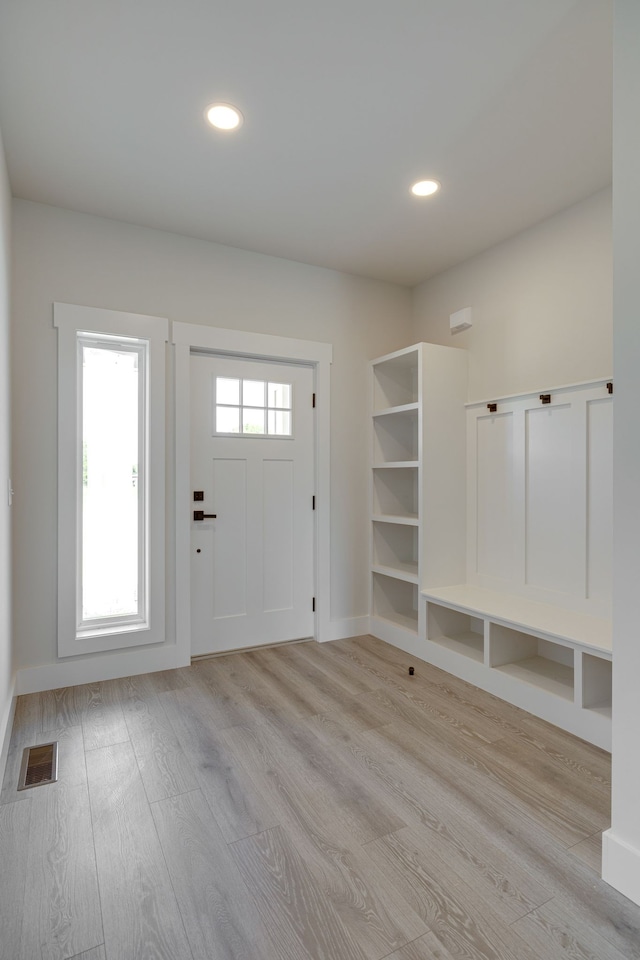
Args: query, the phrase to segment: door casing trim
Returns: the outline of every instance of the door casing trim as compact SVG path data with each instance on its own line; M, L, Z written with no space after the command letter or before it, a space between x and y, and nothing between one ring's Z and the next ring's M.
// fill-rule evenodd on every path
M172 327L172 341L174 345L175 475L175 543L176 641L178 666L187 666L191 662L190 519L190 436L191 424L190 401L190 356L192 350L203 350L219 355L234 356L239 358L307 364L313 366L316 398L315 463L316 508L314 539L315 613L315 639L321 643L330 639L330 371L333 351L332 344L185 323L173 322Z

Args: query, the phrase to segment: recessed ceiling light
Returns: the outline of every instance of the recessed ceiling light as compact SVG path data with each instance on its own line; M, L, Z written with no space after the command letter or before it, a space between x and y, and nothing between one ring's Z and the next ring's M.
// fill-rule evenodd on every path
M440 188L440 182L430 179L417 182L411 187L411 191L415 196L422 197L427 197L437 192Z
M242 125L243 119L241 112L236 108L229 104L223 103L215 103L206 108L205 114L207 119L211 125L218 129L225 131L235 130Z

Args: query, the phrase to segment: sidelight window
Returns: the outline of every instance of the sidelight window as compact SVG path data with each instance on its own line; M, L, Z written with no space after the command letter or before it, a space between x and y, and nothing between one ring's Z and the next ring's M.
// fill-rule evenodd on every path
M58 424L58 655L64 657L165 641L165 355L168 324L165 319L55 303L54 320L59 339Z
M78 630L93 630L100 627L146 622L146 576L148 561L148 546L145 528L147 475L146 444L148 414L145 388L148 363L148 341L84 335L78 335L78 362L81 424L77 462L81 507L78 543Z

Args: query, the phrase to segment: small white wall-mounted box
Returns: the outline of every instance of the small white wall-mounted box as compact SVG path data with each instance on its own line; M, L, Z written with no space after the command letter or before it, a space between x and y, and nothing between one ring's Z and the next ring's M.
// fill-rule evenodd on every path
M452 334L458 333L471 327L472 325L472 314L471 307L466 307L450 315L450 330Z

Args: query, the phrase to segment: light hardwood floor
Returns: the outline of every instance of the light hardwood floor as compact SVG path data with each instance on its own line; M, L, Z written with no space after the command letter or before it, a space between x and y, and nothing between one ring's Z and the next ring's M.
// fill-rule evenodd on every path
M201 661L190 668L20 697L0 803L0 960L471 960L640 960L640 910L599 880L600 834L609 825L609 755L369 636L322 645L309 642ZM60 741L59 783L16 793L22 747L51 739Z

